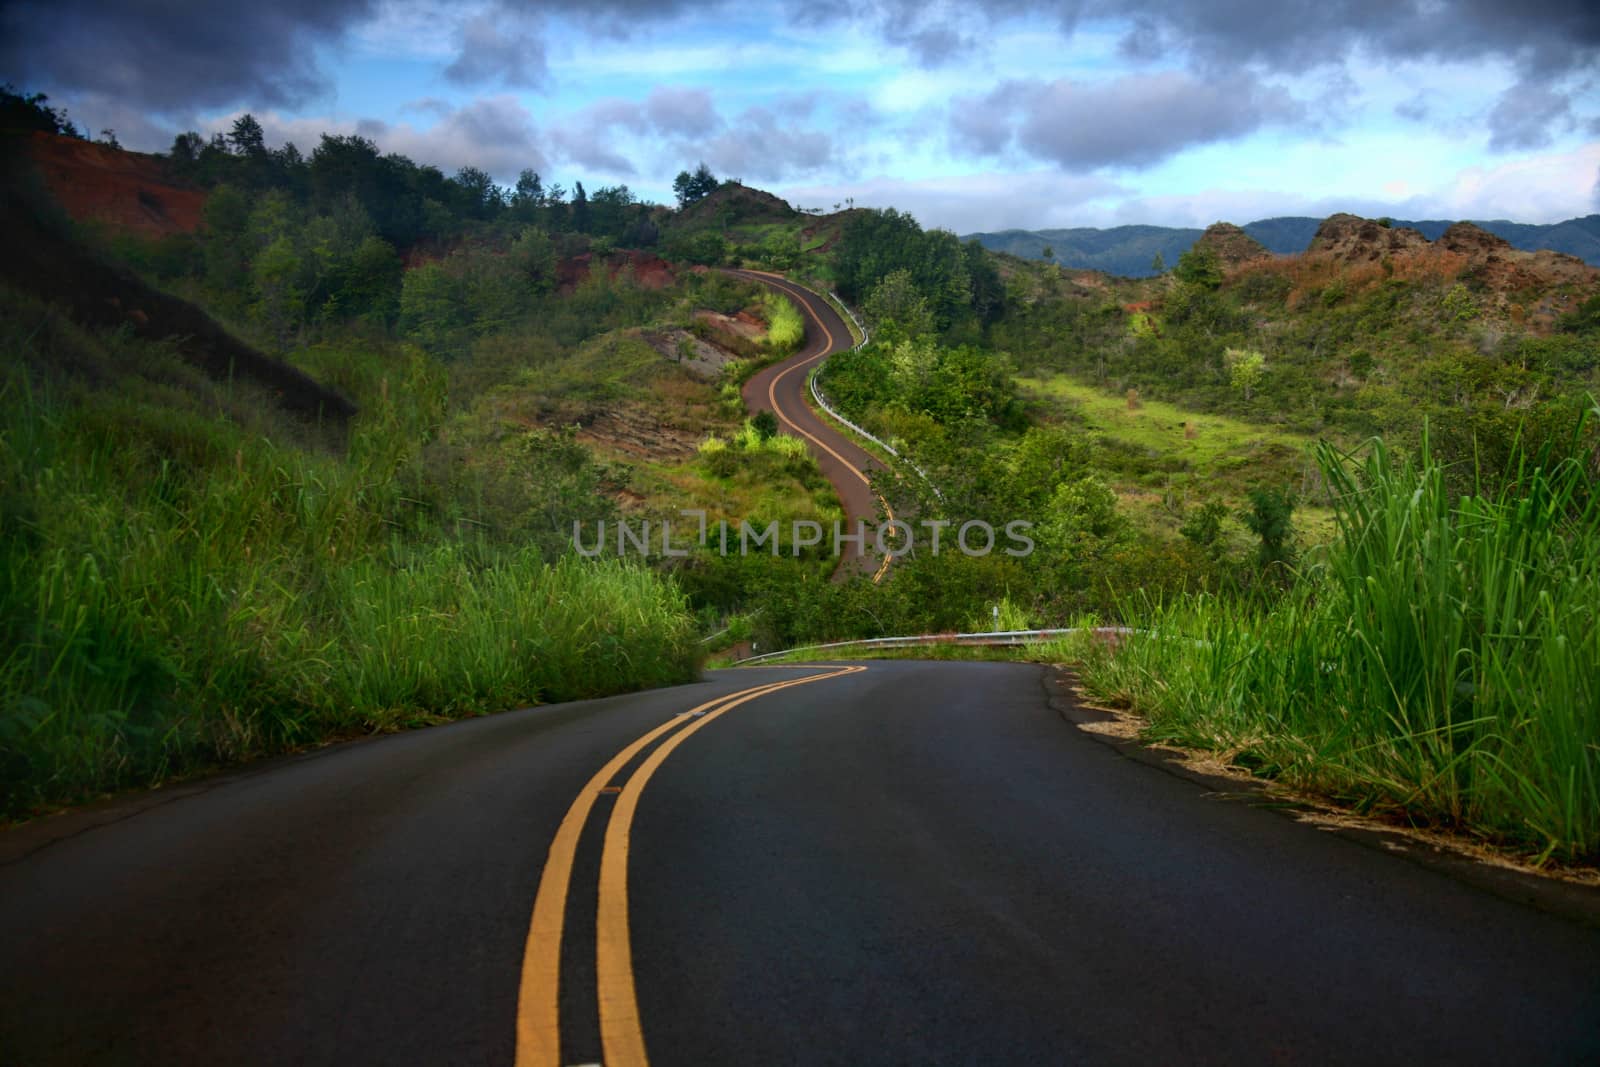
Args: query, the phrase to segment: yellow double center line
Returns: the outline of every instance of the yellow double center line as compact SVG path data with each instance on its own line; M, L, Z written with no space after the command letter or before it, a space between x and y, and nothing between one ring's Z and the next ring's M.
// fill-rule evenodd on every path
M515 1064L519 1067L561 1067L559 1016L560 957L565 915L578 841L600 794L617 791L611 782L634 757L664 735L673 734L645 759L622 786L606 829L600 867L596 936L597 996L604 1061L607 1067L642 1067L648 1063L638 1014L628 922L627 865L632 821L643 789L657 769L685 739L728 711L772 692L863 671L865 666L851 666L789 680L755 686L708 701L663 723L620 751L584 786L566 814L551 845L538 888L526 942L519 993Z

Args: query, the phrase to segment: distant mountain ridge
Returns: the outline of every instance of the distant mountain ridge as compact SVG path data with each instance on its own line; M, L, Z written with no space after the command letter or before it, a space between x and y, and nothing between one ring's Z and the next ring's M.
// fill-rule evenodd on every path
M1108 228L1075 228L1034 231L1016 230L962 235L961 240L977 239L986 249L1041 260L1047 247L1053 252L1053 261L1065 267L1096 270L1123 277L1147 277L1157 273L1151 268L1157 254L1169 268L1202 236L1203 229L1131 225ZM1593 266L1600 266L1600 213L1546 225L1518 223L1506 220L1474 221L1477 226L1508 241L1515 248L1527 251L1549 250L1572 255ZM1308 217L1276 217L1245 224L1242 229L1276 255L1304 253L1324 219ZM1454 223L1444 220L1411 221L1395 219L1391 225L1416 229L1433 242Z

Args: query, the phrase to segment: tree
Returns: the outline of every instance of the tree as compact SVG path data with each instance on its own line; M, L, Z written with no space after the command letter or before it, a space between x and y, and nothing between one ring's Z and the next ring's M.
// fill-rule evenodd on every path
M522 231L511 245L511 259L516 268L534 292L543 293L555 288L557 258L552 241L544 231L529 225Z
M66 109L47 106L48 96L40 92L23 97L9 82L0 87L0 131L40 131L82 139L84 134L69 120Z
M1223 279L1222 267L1215 252L1210 246L1197 243L1179 257L1178 263L1173 272L1179 280L1206 290L1214 290L1220 287Z
M764 409L756 414L751 421L752 427L763 442L769 440L777 434L779 429L778 420L772 412Z
M992 258L976 238L967 241L963 248L963 262L968 280L970 294L969 303L981 322L988 324L999 318L1004 308L1005 288Z
M591 224L591 218L589 202L583 185L580 181L575 184L570 210L573 230L578 233L589 233Z
M1224 546L1221 540L1222 523L1229 513L1226 505L1217 500L1209 500L1188 514L1180 527L1180 533L1189 542L1214 554L1220 553Z
M687 235L675 235L670 239L664 254L669 258L709 266L720 266L726 261L728 254L728 243L721 234L710 230L704 230Z
M257 255L251 269L252 279L257 297L254 308L256 315L277 339L280 345L285 345L294 329L304 319L304 293L299 283L304 266L291 238L284 236L274 240Z
M530 169L523 169L520 174L512 196L512 206L525 210L542 207L545 201L545 194L541 179L538 173Z
M465 305L457 282L435 261L405 272L402 285L400 312L402 328L413 335L426 348L436 354L447 353L454 336L466 323Z
M641 210L638 200L626 185L602 187L588 196L589 232L596 235L625 240L634 228L634 223Z
M474 166L466 166L459 170L452 182L458 187L467 214L472 218L483 219L491 218L503 207L504 201L500 190L488 173Z
M1241 392L1245 401L1249 402L1255 388L1265 375L1266 365L1264 356L1258 351L1252 349L1226 348L1224 354L1224 363L1229 373L1230 383L1233 388Z
M793 268L800 258L800 238L797 231L789 230L773 230L763 240L760 247L761 260L772 270L783 271Z
M198 132L188 131L177 135L169 152L170 157L176 162L187 165L198 161L205 147L205 141Z
M900 269L885 276L870 293L863 305L863 311L876 340L890 345L902 340L921 337L934 332L934 321L928 302L920 291L908 270Z
M1249 492L1250 508L1241 514L1242 521L1260 539L1259 560L1264 571L1277 566L1287 567L1294 557L1292 514L1297 502L1292 493L1266 488L1258 488Z
M249 113L245 113L234 121L226 140L234 154L244 157L255 159L264 159L267 151L264 141L264 131L259 122Z
M226 300L237 300L246 289L249 269L245 236L250 222L250 203L243 193L228 184L215 188L206 200L202 213L203 227L200 235L207 286Z
M379 323L390 323L398 313L403 264L393 247L375 234L363 239L350 258L341 280L342 285L335 295L337 309L343 314L358 315Z
M718 188L720 183L702 160L693 174L685 170L680 172L674 181L673 187L680 209L700 200Z

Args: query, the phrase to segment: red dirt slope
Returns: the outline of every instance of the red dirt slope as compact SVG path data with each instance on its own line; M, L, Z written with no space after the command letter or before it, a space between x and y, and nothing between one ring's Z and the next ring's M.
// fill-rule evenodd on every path
M75 220L98 220L151 236L194 231L200 224L205 192L173 185L161 157L125 151L92 142L36 131L29 135L28 153L63 209Z

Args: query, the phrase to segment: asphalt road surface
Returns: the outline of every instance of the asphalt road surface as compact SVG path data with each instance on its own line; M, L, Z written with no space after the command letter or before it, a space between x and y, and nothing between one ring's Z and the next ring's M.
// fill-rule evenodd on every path
M807 399L807 376L814 367L830 355L851 348L854 340L842 318L821 296L776 274L732 269L728 273L763 283L791 298L806 321L806 339L800 353L760 371L745 384L742 394L748 411L772 410L784 431L804 439L824 475L834 487L846 513L847 533L853 533L858 520L865 524L870 539L881 514L888 518L887 506L870 488L870 474L879 464L874 457L812 410ZM892 556L877 558L855 543L846 543L840 573L849 568L863 569L881 579L892 565ZM832 531L825 533L825 543L831 543Z
M756 668L713 673L701 684L507 714L345 745L15 828L0 835L0 1059L9 1064L1161 1064L1592 1064L1600 1061L1600 928L1540 911L1126 756L1065 721L1050 671L1019 664L877 662L852 667Z

